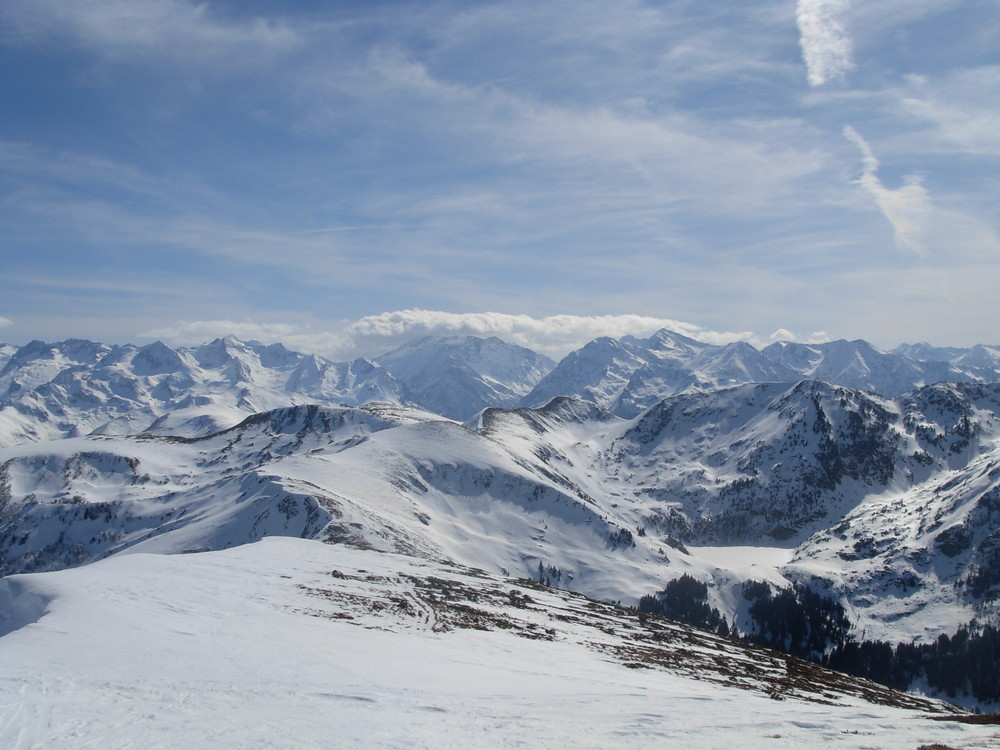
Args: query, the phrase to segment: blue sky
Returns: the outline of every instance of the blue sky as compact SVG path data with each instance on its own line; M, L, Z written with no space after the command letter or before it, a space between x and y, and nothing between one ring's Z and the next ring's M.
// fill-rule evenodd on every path
M197 343L227 333L340 357L377 353L420 333L493 333L555 355L601 334L645 333L665 324L708 340L865 338L882 347L921 340L944 345L1000 342L1000 5L994 0L908 0L688 1L320 2L316 0L6 0L0 7L0 341L81 337L111 342Z

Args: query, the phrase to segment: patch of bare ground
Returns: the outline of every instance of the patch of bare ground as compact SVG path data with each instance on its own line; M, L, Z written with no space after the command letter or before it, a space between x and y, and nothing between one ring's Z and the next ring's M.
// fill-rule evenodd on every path
M689 677L764 694L776 700L799 699L831 706L851 698L933 714L943 720L993 723L980 716L955 718L955 707L839 673L786 655L713 634L658 616L589 599L574 593L548 588L527 580L514 580L464 568L434 567L434 574L416 567L389 576L334 571L312 586L298 586L312 598L322 601L321 609L308 608L307 614L376 628L419 627L442 633L458 629L507 632L528 639L575 641L631 669L661 669Z
M1000 724L1000 714L996 713L988 714L969 714L947 715L936 716L932 717L934 720L943 721L952 721L961 723L981 725L993 725Z

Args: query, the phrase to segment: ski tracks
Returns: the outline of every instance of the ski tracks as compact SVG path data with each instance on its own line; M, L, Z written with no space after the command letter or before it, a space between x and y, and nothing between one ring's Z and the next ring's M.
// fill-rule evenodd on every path
M45 687L22 682L19 686L13 681L6 682L0 691L0 747L16 750L29 750L43 747L50 725L50 704Z

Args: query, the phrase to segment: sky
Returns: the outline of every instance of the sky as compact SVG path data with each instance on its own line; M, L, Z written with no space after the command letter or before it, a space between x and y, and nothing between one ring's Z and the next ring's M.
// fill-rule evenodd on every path
M0 20L0 342L81 338L110 342L197 344L228 333L341 359L375 355L420 334L493 334L557 357L599 335L646 334L665 326L707 341L865 339L883 348L920 341L959 346L1000 341L1000 6L997 0L742 0L738 2L599 0L414 1L222 0L3 0Z

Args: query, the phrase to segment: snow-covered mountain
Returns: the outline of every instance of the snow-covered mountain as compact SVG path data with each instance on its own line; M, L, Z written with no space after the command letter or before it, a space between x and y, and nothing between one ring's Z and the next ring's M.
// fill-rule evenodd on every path
M488 406L515 405L554 364L548 358L499 340L468 337L428 338L407 345L380 358L383 364L364 358L336 364L321 357L293 352L278 344L268 345L226 337L198 347L173 349L160 342L144 346L112 346L74 339L54 344L34 342L19 348L5 347L0 365L0 445L93 434L125 434L148 433L198 437L232 426L248 416L261 411L302 404L355 405L376 401L418 405L445 416L463 419Z
M667 621L521 580L411 557L293 539L270 539L226 551L177 556L126 555L78 569L0 579L0 746L17 749L321 747L436 748L453 743L465 748L527 747L537 748L732 747L803 748L829 745L844 749L989 746L996 728L957 721L953 707L824 670L807 663Z
M806 379L814 379L894 397L919 386L941 382L1000 382L1000 348L980 346L969 349L936 349L923 345L901 347L893 352L882 352L862 340L810 345L780 342L759 350L742 341L719 346L704 343L663 329L648 338L597 339L564 358L521 403L531 406L558 395L571 395L590 400L622 416L631 418L661 399L679 393L707 391L745 383L776 382L788 383Z
M13 445L0 449L0 577L68 568L132 552L203 552L240 546L273 536L302 537L536 581L612 603L668 602L670 585L685 578L705 590L702 606L744 633L763 634L760 599L778 591L813 591L856 638L936 644L938 635L1000 622L1000 401L995 349L945 350L916 345L887 354L861 342L775 346L759 351L744 343L714 346L662 330L650 338L597 339L558 364L494 339L427 338L373 360L334 363L283 348L226 338L193 348L116 346L77 341L0 348L0 431ZM951 379L892 396L876 394L938 377Z
M465 420L485 408L495 406L506 407L518 405L523 398L555 365L551 360L528 349L510 344L494 337L451 336L447 337L428 336L405 345L375 360L404 385L410 400L423 408L449 418Z
M963 354L953 354L947 359L935 357L948 352L918 347L901 348L893 352L882 352L863 340L849 341L840 340L821 344L808 345L784 342L775 343L765 348L762 353L770 359L792 368L802 377L818 379L857 389L867 390L886 395L898 395L921 385L942 382L996 382L1000 377L1000 359L997 351L976 365L963 360Z
M359 359L349 363L332 363L314 355L295 353L278 344L268 346L227 337L198 347L173 349L159 342L144 346L111 346L75 340L52 344L33 342L15 351L0 372L0 443L9 444L90 434L130 434L145 432L191 436L206 435L231 426L254 413L290 405L313 403L360 403L377 400L405 403L401 385L385 370L370 360Z
M558 395L579 396L630 419L669 395L715 390L745 383L790 383L810 378L891 396L934 382L1000 382L1000 348L937 349L924 345L905 346L885 353L862 341L810 345L779 343L759 351L743 341L716 347L663 329L648 338L596 339L556 364L541 355L492 337L424 337L377 358L338 363L291 351L278 344L268 346L227 337L198 347L173 349L159 342L144 346L114 346L79 340L0 347L0 445L91 434L133 434L145 432L197 437L229 427L255 412L300 404L355 405L377 401L414 405L452 419L465 420L484 408L538 405Z
M685 572L712 584L712 604L746 629L740 586L751 577L783 586L797 580L829 593L849 608L858 629L890 639L921 637L974 619L993 620L998 615L1000 515L994 506L1000 483L1000 385L932 385L895 400L809 380L796 385L762 384L668 398L634 419L624 420L586 401L559 397L536 409L488 409L464 426L402 406L293 407L256 415L229 430L199 439L114 436L69 439L0 449L0 574L56 569L102 558L120 551L185 552L229 547L273 535L301 536L414 555L547 582L605 600L633 603Z

